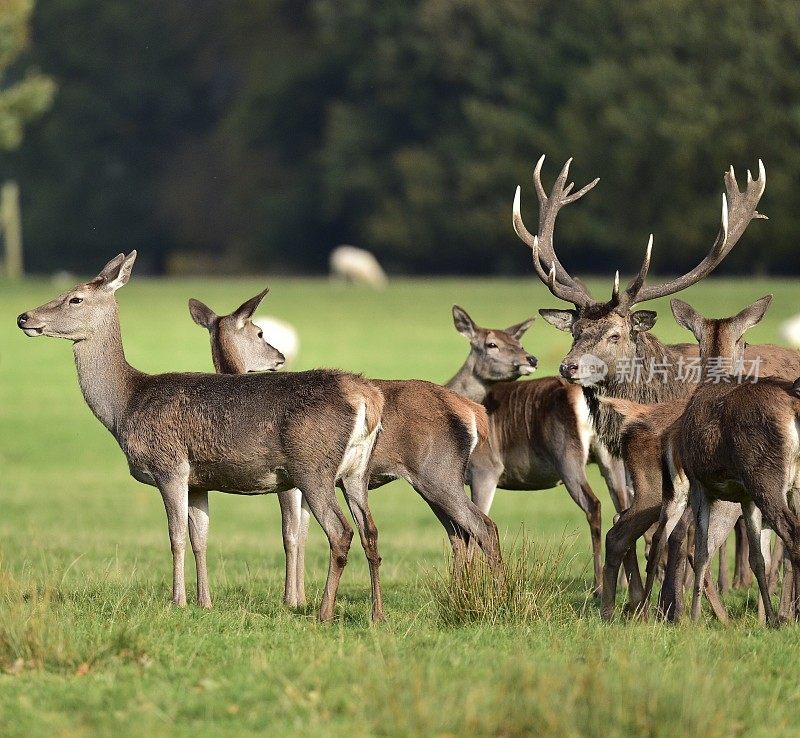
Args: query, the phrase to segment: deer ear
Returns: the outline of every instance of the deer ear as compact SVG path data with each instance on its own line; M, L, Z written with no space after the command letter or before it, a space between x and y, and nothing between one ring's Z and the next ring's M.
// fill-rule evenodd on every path
M535 318L532 317L528 319L505 329L505 332L509 334L519 341L524 334L534 322Z
M93 282L98 283L103 283L111 281L116 274L118 274L120 268L125 259L125 255L120 253L108 262L102 269L94 279Z
M550 324L560 330L567 332L571 332L574 323L577 319L577 312L573 310L551 309L539 309L539 314Z
M773 298L772 294L768 294L755 302L738 313L733 319L739 332L739 337L744 334L747 330L761 321L770 305Z
M693 333L697 340L701 341L702 331L703 317L687 303L678 299L671 299L670 304L671 310L675 319L678 324Z
M236 319L237 327L241 328L247 320L249 320L269 290L268 286L262 292L246 301L232 314Z
M475 324L467 313L467 312L457 305L453 305L452 310L453 320L456 330L470 340L475 336L477 328Z
M133 266L138 253L134 250L129 255L120 254L116 257L107 263L95 279L94 282L98 283L107 291L114 292L127 283L130 277Z
M200 301L193 298L189 299L189 311L194 322L200 326L210 330L217 318L216 314L210 308Z
M645 310L639 310L631 314L631 330L634 332L645 332L649 330L655 325L657 318L657 314L655 311Z

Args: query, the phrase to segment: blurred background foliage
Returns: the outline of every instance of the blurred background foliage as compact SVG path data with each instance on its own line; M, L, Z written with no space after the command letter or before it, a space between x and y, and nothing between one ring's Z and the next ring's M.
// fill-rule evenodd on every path
M345 241L372 250L393 273L529 273L531 257L510 229L513 187L523 184L523 216L535 225L538 207L529 176L540 153L546 153L545 186L570 155L578 185L600 175L599 187L561 217L556 240L564 261L577 273L638 268L649 232L655 232L654 272L686 270L705 252L717 231L723 170L734 163L742 181L761 156L768 170L768 187L761 209L772 218L754 225L720 271L797 272L800 262L790 257L800 233L795 191L800 173L800 2L788 0L382 0L39 0L32 17L32 42L18 64L52 77L59 88L50 111L28 127L23 146L2 156L3 175L20 181L28 263L32 270L87 270L118 251L138 248L150 271L321 272L330 248ZM15 134L1 125L0 141Z

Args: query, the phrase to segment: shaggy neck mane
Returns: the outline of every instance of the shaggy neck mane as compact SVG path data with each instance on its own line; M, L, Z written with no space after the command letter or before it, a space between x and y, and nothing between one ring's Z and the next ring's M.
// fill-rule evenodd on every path
M598 397L603 396L624 399L643 404L657 404L687 397L694 388L695 384L678 377L678 363L683 354L664 344L647 332L641 332L637 335L635 356L641 367L640 381L632 381L630 375L619 380L618 376L609 377L601 384L583 389L595 427L601 439L613 454L617 456L622 455L620 447L622 420L619 414L611 408L599 402ZM651 377L650 372L651 363L658 365L658 373Z

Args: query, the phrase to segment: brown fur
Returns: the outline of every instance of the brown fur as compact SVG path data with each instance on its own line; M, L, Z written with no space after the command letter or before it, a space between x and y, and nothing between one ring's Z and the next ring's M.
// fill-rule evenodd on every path
M429 505L445 528L452 542L456 559L463 560L466 546L473 538L486 554L490 565L498 571L500 561L499 540L495 524L464 496L463 486L467 467L474 446L486 446L489 438L489 423L486 411L482 406L438 385L421 380L372 380L385 401L381 415L381 429L370 460L369 488L379 487L399 477L407 480ZM297 571L287 571L285 600L293 604L302 601L302 596L290 591L290 581L294 582L298 593L303 591L304 574L302 564L306 530L300 521L303 517L288 498L280 501L284 520L284 543L289 568L289 551L299 546ZM242 358L248 345L225 340L231 328L223 326L222 330L210 332L215 364L241 367L240 371L247 371L247 362ZM360 500L369 528L373 527L365 496ZM377 546L377 529L370 534L375 540L361 538L366 547ZM286 517L296 521L294 527L286 525ZM351 506L354 516L362 514Z
M325 531L331 546L329 576L320 612L321 619L331 619L340 576L346 560L352 534L336 499L334 486L338 477L364 477L358 466L340 469L362 403L367 408L368 430L376 431L384 402L380 391L361 377L336 371L317 371L288 375L264 374L242 376L189 373L146 375L127 364L122 346L115 291L128 281L136 253L118 256L105 266L98 277L19 317L18 324L28 335L47 335L72 339L81 390L91 409L115 437L126 456L134 478L159 488L166 508L173 559L173 603L186 604L183 564L187 529L198 560L198 601L205 606L212 604L206 583L200 581L200 572L205 570L205 538L208 526L207 505L203 493L208 490L238 491L278 491L301 485L313 511ZM371 452L374 436L363 438L363 455Z
M464 364L447 386L484 404L489 414L490 444L477 449L472 458L470 475L473 501L488 514L497 487L513 490L531 490L548 489L563 481L569 493L585 514L590 527L597 592L601 587L601 514L600 503L586 479L585 466L590 457L597 462L605 478L617 510L627 507L624 473L619 463L614 463L607 452L588 429L580 427L579 410L586 409L580 388L554 377L521 382L507 381L532 372L537 360L521 346L520 339L533 320L528 320L507 329L491 329L479 327L461 307L453 306L455 328L470 341L470 352Z

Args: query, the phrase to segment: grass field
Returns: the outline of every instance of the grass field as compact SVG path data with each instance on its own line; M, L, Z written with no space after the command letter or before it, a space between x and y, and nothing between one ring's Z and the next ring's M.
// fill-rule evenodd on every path
M756 623L755 590L727 598L735 623L725 630L709 619L700 624L600 623L595 602L586 596L590 578L588 525L563 488L537 493L499 492L492 514L509 542L524 528L537 545L552 548L566 538L561 587L565 591L541 617L528 622L443 626L428 587L445 564L446 538L425 505L400 481L374 492L371 504L379 527L387 623L370 627L368 572L360 546L355 541L342 582L335 623L321 626L315 619L328 556L320 529L312 529L307 560L309 607L300 613L282 607L282 552L277 499L213 495L209 558L214 610L168 606L171 570L164 512L158 492L134 481L113 438L92 416L79 393L69 343L47 338L29 340L15 327L14 316L53 297L59 289L47 281L0 283L0 559L0 735L244 735L385 736L472 735L668 736L795 735L800 731L800 684L797 677L800 629L792 626L771 633ZM261 311L285 318L298 328L302 343L299 368L336 366L379 377L448 380L466 356L467 344L452 328L449 306L458 301L480 324L505 327L557 302L535 280L397 280L382 294L310 280L275 279ZM210 369L208 338L188 317L187 298L198 297L222 313L263 288L262 281L170 281L141 279L135 276L118 294L127 356L142 371ZM797 283L756 280L707 281L681 295L707 315L729 315L768 291L777 296L769 314L748 339L774 342L778 322L799 309ZM541 375L552 373L569 345L568 337L538 320L523 342L540 359ZM667 341L691 339L674 324L665 300L654 332ZM589 476L604 505L604 528L611 523L613 507L594 467ZM599 295L611 290L609 280L591 284ZM192 563L186 570L193 598Z

